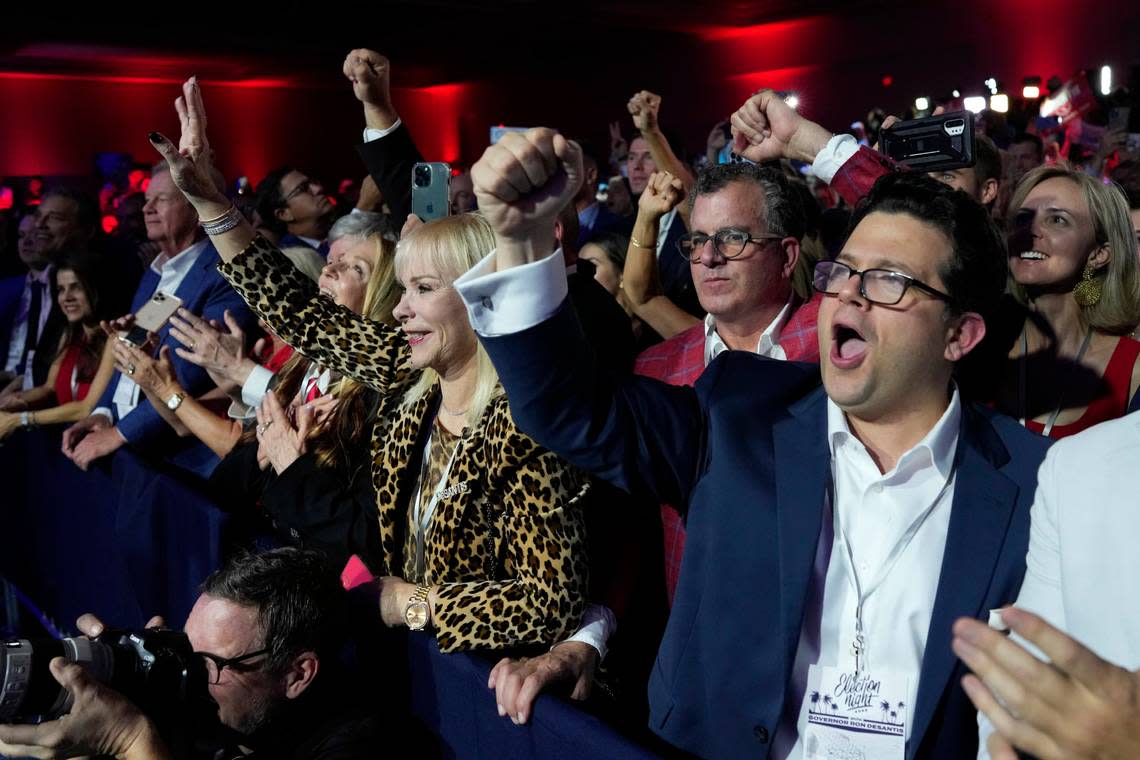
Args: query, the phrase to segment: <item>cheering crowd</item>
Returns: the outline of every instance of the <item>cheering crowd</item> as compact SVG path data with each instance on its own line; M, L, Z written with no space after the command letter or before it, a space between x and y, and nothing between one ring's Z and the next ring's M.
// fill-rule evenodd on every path
M129 193L115 235L99 234L100 202L68 188L49 188L12 221L25 274L0 281L1 440L19 447L23 429L59 425L62 454L83 471L126 447L198 476L219 510L252 516L277 549L234 554L207 581L183 628L205 665L232 757L375 757L403 704L370 711L342 697L353 676L334 662L349 630L341 588L374 588L378 623L435 639L441 652L493 652L490 682L501 719L525 725L539 692L569 693L631 732L648 725L656 752L711 757L1015 758L1018 750L1041 758L1134 757L1140 739L1140 617L1109 581L1132 578L1140 418L1129 414L1140 379L1140 158L1110 129L1095 154L1066 140L979 120L974 166L922 174L878 153L876 128L838 134L801 116L779 93L761 89L711 132L705 153L691 162L661 129L669 110L648 90L629 99L633 138L617 123L607 157L550 128L507 133L451 183L450 214L427 222L411 213L411 174L422 156L390 99L391 63L373 50L351 50L342 71L365 116L360 156L369 174L356 197L332 203L319 182L290 164L271 171L251 193L232 194L214 165L207 118L209 91L190 78L176 101L181 135L149 134L157 156L139 206L145 234L127 220ZM15 756L175 756L148 716L76 665L55 661L51 672L75 696L71 715L35 726L0 726L0 751ZM159 328L141 329L143 309L172 296L179 307ZM104 624L86 615L79 628L94 636Z

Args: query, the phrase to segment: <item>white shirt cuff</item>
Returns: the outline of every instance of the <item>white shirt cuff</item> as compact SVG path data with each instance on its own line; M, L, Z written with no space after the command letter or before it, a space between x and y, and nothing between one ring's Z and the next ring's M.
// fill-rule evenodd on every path
M274 376L273 372L261 365L256 365L251 371L242 386L241 391L242 400L248 407L256 407L260 405Z
M383 129L365 128L363 132L363 138L364 142L370 142L384 137L397 129L402 123L402 119L398 118L390 127Z
M617 630L617 622L614 613L605 606L588 603L585 608L579 629L560 644L572 641L589 644L599 652L599 662L604 660L608 650L608 641Z
M561 247L544 259L501 271L493 271L495 250L454 282L454 286L466 304L473 329L483 337L495 337L520 332L541 323L553 315L568 293L565 264Z
M106 417L109 421L114 422L114 418L113 413L111 409L106 407L98 407L93 409L91 413L92 416L97 415L101 415Z
M256 418L256 413L254 408L232 400L227 410L227 417L237 421L243 421Z
M811 173L829 185L838 171L859 149L859 145L854 136L847 134L837 134L832 137L824 148L818 153L811 166Z

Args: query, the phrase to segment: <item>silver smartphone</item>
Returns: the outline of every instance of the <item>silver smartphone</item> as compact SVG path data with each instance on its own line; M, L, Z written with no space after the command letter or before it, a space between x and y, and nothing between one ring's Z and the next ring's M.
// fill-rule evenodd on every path
M449 190L451 171L449 164L440 162L421 162L414 165L412 175L412 192L411 196L412 212L425 222L447 216L450 212Z
M177 297L160 291L153 294L151 298L136 312L134 325L127 331L123 331L118 334L119 339L140 347L146 341L148 332L158 332L175 312L182 306L182 301Z

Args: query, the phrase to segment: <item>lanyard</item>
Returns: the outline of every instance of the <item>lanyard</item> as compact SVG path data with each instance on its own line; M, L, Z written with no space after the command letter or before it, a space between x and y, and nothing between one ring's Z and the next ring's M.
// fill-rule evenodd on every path
M1063 409L1065 390L1072 375L1082 360L1087 350L1092 337L1093 328L1089 327L1073 363L1070 367L1058 399L1057 406L1044 426L1043 435L1048 438L1060 413ZM1019 370L1019 397L1021 408L1021 414L1020 423L1025 427L1028 416L1027 408L1028 404L1026 386L1028 339L1024 326L1021 335L1021 360Z
M416 550L415 565L417 580L424 581L425 565L424 551L426 531L446 485L450 470L458 452L461 439L456 444L426 507L421 514L421 506L423 490L430 468L430 455L432 439L434 435L434 421L433 428L429 434L424 449L420 476L416 488L413 515L416 526Z
M864 631L863 609L870 596L879 588L939 502L943 499L955 477L955 472L951 471L945 482L930 505L915 517L891 550L877 574L865 586L859 575L850 542L847 537L838 503L838 497L833 479L832 485L835 519L838 524L840 538L845 551L844 555L849 567L851 582L857 598L855 629L855 635L852 645L852 653L855 659L855 671L857 676L863 668L867 647Z

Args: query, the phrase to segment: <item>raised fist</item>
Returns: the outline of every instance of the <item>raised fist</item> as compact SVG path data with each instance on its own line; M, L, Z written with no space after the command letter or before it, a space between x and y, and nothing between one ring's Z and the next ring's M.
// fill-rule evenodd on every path
M658 129L658 113L662 97L646 90L642 90L634 95L629 101L627 107L633 118L635 127L642 133L648 132Z
M685 195L684 186L681 180L668 172L659 171L651 174L646 187L639 200L638 205L641 212L653 219L659 219L678 205Z
M806 119L785 103L775 91L765 89L760 91L748 99L731 117L732 132L734 139L734 152L754 162L761 162L783 158L813 161L816 155L826 144L831 134L818 125Z
M481 158L470 170L480 210L492 226L500 242L527 242L552 238L555 218L577 192L581 184L583 175L581 150L577 144L548 128L537 128L526 131L505 134L498 143L488 147Z
M380 108L387 108L391 106L389 87L390 83L390 63L386 57L374 51L366 49L354 49L348 53L343 65L344 76L352 83L354 95L363 104Z

